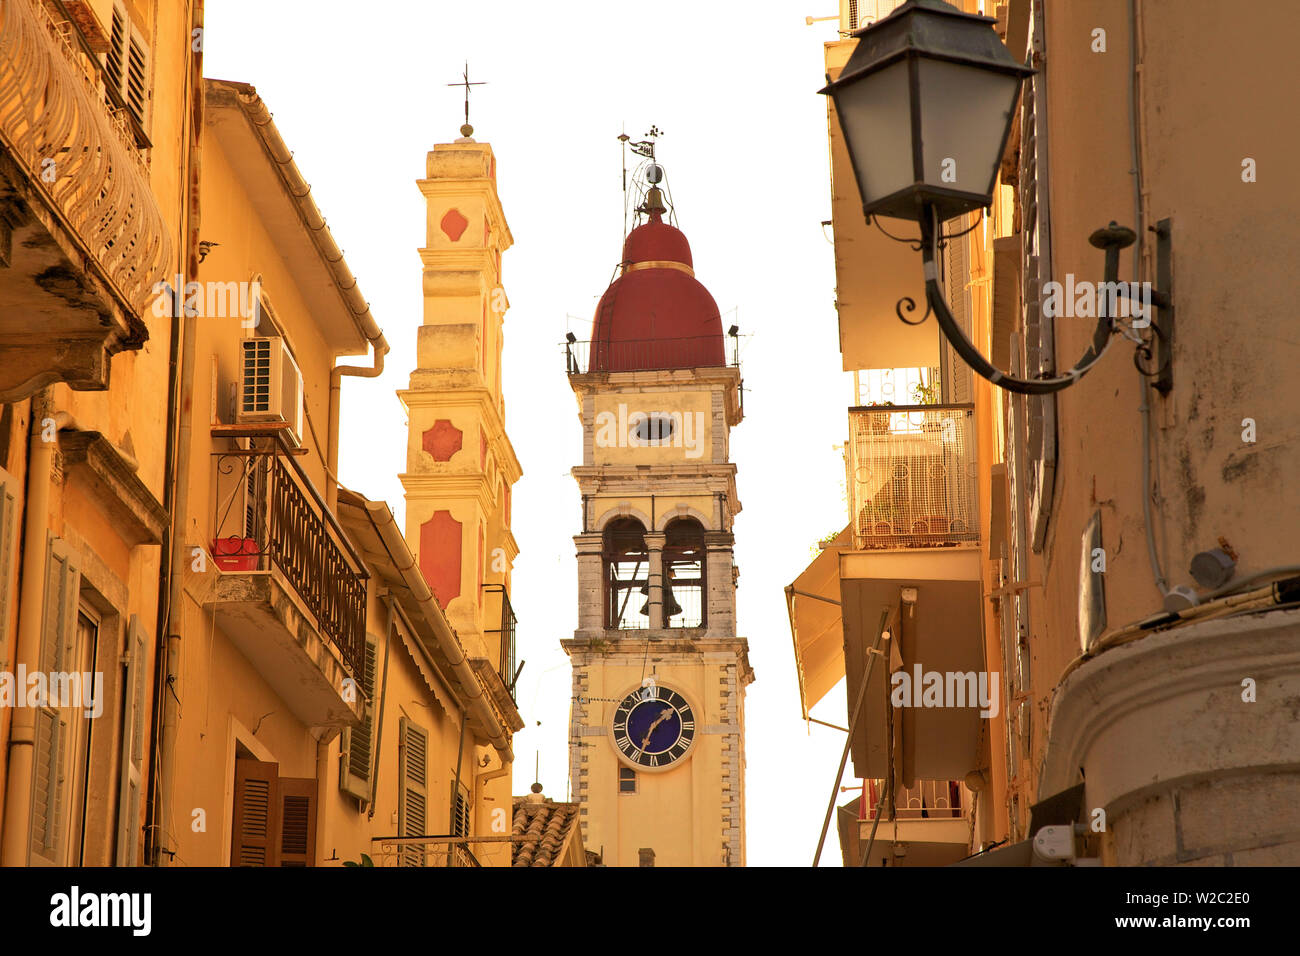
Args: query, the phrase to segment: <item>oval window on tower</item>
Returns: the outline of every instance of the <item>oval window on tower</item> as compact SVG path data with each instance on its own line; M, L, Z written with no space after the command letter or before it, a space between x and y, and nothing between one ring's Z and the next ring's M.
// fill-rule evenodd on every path
M636 425L636 435L640 442L653 446L667 444L674 434L674 421L671 416L657 415L650 415L642 418Z

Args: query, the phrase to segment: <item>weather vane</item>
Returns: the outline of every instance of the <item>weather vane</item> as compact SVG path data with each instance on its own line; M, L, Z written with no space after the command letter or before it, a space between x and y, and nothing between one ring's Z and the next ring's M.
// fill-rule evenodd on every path
M463 86L465 90L465 102L464 106L465 122L461 129L462 136L469 137L473 134L473 128L469 123L469 105L470 87L474 85L486 85L486 81L477 81L471 82L468 78L468 65L466 61L462 80L454 83L445 84L450 87Z
M631 144L631 149L636 155L653 160L655 159L655 148L657 138L664 134L656 126L652 125L649 131L645 134L646 139Z

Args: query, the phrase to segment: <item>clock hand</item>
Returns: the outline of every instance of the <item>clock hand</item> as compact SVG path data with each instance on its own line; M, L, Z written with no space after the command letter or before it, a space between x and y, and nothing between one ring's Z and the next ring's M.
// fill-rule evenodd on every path
M649 727L645 736L642 742L642 750L647 749L650 738L657 727L675 713L671 706L665 708Z

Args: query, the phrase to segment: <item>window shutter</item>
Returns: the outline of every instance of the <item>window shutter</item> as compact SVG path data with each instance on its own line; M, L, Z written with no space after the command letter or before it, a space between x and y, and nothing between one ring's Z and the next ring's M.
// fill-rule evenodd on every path
M64 807L65 761L63 752L67 735L67 728L52 700L46 699L36 715L30 851L33 864L62 864L62 838ZM62 539L51 538L47 547L46 588L39 664L47 682L52 674L63 671L72 658L72 646L75 639L80 581L79 567L74 555Z
M17 533L15 525L19 512L17 506L17 480L0 467L0 666L7 666L8 655L9 622L13 605L11 597L13 590L12 578L14 553L16 549Z
M280 778L279 785L281 801L279 853L279 865L283 867L310 867L315 865L316 849L317 781L313 778Z
M428 731L403 716L400 723L399 778L401 787L399 805L398 835L403 837L426 836L428 780L427 773ZM404 847L402 858L402 866L426 866L426 846Z
M1032 2L1031 44L1038 72L1025 80L1022 93L1020 194L1023 251L1022 274L1025 374L1032 378L1041 373L1055 374L1054 322L1041 311L1042 290L1052 277L1048 168L1048 138L1044 16L1042 0ZM1026 507L1033 551L1040 552L1043 547L1054 494L1057 453L1056 396L1052 394L1026 397L1028 456L1026 474Z
M969 236L959 236L948 241L946 271L945 279L947 297L954 320L968 339L972 338L970 299L968 283L970 274L968 247ZM970 368L945 339L943 343L950 379L946 389L947 395L944 401L961 404L973 402ZM964 216L954 222L953 231L959 231L967 227L969 216Z
M377 645L373 640L367 639L364 669L361 682L366 701L363 721L360 727L344 729L340 765L340 789L363 802L371 799L371 780L373 761L373 724L375 712Z
M119 92L128 110L141 126L145 128L148 111L148 90L150 59L150 51L143 34L131 21L122 3L114 3L110 31L110 47L105 59L105 69L109 83Z
M279 864L281 798L277 763L238 758L236 767L234 810L232 830L231 866L275 866Z
M146 669L146 635L137 615L130 615L127 631L127 653L124 670L123 686L125 698L122 734L116 866L133 867L139 865L138 856L140 841L140 807L143 761L144 685Z
M465 837L470 836L470 814L469 793L462 783L458 789L457 784L453 779L452 784L452 836Z

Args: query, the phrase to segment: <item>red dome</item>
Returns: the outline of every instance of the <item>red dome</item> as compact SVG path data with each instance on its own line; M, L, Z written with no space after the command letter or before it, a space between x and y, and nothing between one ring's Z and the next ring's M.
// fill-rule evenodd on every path
M609 286L597 307L591 345L589 371L624 371L719 366L726 364L720 314L714 298L694 276L689 244L685 236L654 213L651 220L633 229L624 243L624 273Z

